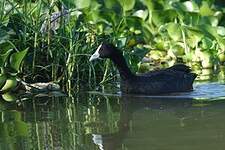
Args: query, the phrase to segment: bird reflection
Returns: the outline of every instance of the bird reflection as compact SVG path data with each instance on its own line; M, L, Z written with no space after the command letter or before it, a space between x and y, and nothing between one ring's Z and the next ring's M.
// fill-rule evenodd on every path
M180 117L180 123L182 127L184 125L183 120L185 115L182 111L192 106L192 100L190 99L181 99L183 100L177 99L165 99L155 98L141 97L130 95L122 95L121 100L120 106L121 106L120 114L120 118L117 125L118 125L118 132L109 134L92 134L92 139L93 143L97 145L100 150L114 150L122 147L123 140L129 132L130 127L129 125L132 120L132 118L133 114L139 110L146 109L154 109L161 110L174 111L176 116L176 113L179 119Z

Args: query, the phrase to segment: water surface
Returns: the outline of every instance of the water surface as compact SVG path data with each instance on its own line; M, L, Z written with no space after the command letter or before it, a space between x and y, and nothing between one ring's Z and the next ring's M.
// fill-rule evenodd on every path
M123 95L119 93L114 94L107 92L96 92L92 91L76 94L72 97L62 97L54 98L46 97L29 99L16 104L11 104L1 101L0 108L0 149L7 150L29 150L34 149L45 150L104 150L164 150L197 150L202 149L206 150L219 149L224 149L225 143L225 85L217 83L204 83L202 84L196 84L193 92L166 95L162 96L145 96Z

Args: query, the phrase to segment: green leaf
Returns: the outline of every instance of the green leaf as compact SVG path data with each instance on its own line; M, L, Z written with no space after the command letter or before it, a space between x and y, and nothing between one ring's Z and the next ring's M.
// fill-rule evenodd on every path
M202 1L202 6L200 8L200 14L203 16L209 16L214 14L213 10L211 9L209 5L206 1Z
M218 18L213 16L203 16L200 21L200 24L206 24L214 26L217 26L219 22Z
M193 25L198 25L200 23L201 15L200 17L199 13L193 12L187 12L182 16L180 17L183 22L188 25L191 24L189 25L195 26Z
M186 11L193 12L198 12L199 10L199 8L197 4L193 1L187 1L183 3L184 8L185 6Z
M148 7L149 11L152 11L154 8L154 4L156 4L152 1L154 0L140 0L142 3Z
M91 0L76 0L75 3L76 3L76 7L79 9L88 8L90 6L91 2Z
M118 0L104 0L104 5L105 3L106 8L111 9L118 4L117 1Z
M146 19L148 15L148 11L146 10L139 10L135 12L134 12L133 16L135 16L143 19L144 21Z
M17 98L13 93L9 92L5 93L1 95L4 100L8 102L12 102L17 100Z
M4 67L7 59L12 50L11 49L9 50L0 50L1 51L0 54L0 68Z
M218 34L222 36L225 36L225 28L221 26L218 26L217 31Z
M28 49L28 48L24 50L19 52L13 53L10 57L10 64L11 68L12 68L16 71L18 72L19 70L20 65L23 59L27 53Z
M213 42L210 38L206 37L203 37L202 42L202 48L207 50L211 48L213 44Z
M188 40L187 39L188 45L189 45L193 48L201 41L204 36L204 34L199 30L193 27L186 27L184 28L187 34Z
M124 11L128 11L132 9L133 9L133 8L135 4L135 0L118 0L118 1L122 7Z
M213 27L210 25L199 25L198 28L202 31L210 38L216 39L217 42L220 47L220 48L224 50L225 48L225 41L217 32L217 27Z
M173 8L174 8L181 13L186 12L199 12L199 8L197 4L193 1L187 1L182 3L180 2L175 2L172 4Z
M158 26L164 25L164 24L169 22L173 22L176 17L177 19L177 12L174 10L170 9L168 10L163 10L165 11L161 10L154 10L152 13L152 20L155 25Z
M182 39L182 31L180 25L175 23L168 23L167 26L167 30L169 35L174 41L178 41Z
M142 24L142 20L139 18L134 16L130 16L126 18L128 19L126 20L128 25L130 26L128 27L134 27L136 29L140 29L141 30L142 29L141 24Z

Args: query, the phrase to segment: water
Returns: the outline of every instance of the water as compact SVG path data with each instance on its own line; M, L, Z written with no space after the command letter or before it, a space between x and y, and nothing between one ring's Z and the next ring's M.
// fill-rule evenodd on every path
M161 96L137 96L131 95L127 96L123 96L119 93L113 94L109 93L89 92L83 92L70 97L46 98L46 97L30 99L16 104L17 105L1 102L0 107L0 149L3 150L81 150L145 150L201 150L224 149L225 143L225 85L216 83L204 83L202 84L196 84L194 92L183 93Z

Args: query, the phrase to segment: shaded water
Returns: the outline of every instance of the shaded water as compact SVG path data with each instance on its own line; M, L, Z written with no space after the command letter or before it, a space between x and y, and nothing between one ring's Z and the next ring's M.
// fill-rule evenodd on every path
M46 150L99 150L114 150L118 149L127 150L195 150L203 149L205 150L220 149L224 149L225 145L225 96L225 85L214 83L195 84L195 91L187 93L169 95L161 97L157 96L150 97L138 96L122 96L119 94L105 94L94 92L83 93L77 94L72 97L46 98L35 98L24 101L16 105L5 103L1 100L0 109L0 149L5 150L29 150L33 149Z

